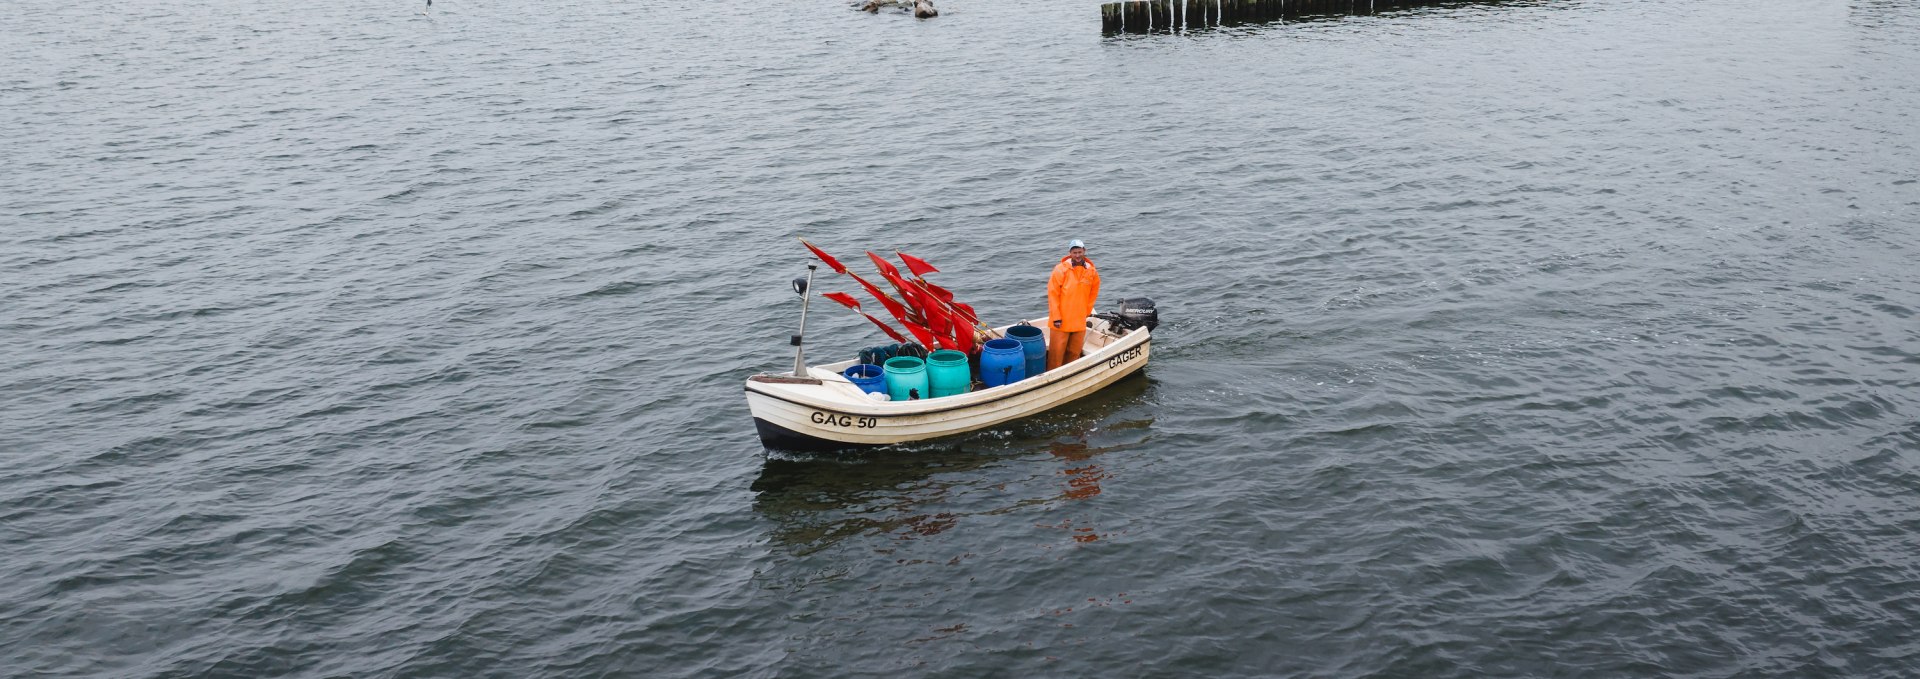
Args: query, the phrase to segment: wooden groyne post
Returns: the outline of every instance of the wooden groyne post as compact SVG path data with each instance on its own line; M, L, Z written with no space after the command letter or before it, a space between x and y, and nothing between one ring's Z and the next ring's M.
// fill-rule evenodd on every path
M1242 23L1268 21L1301 15L1324 14L1368 14L1384 9L1417 5L1438 4L1449 0L1125 0L1101 4L1103 33L1137 33L1164 32Z

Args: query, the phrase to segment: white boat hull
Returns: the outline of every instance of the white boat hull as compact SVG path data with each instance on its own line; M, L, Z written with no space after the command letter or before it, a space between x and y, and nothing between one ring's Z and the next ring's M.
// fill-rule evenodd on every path
M1150 357L1150 331L1140 327L1119 335L1110 334L1103 319L1090 319L1084 357L1061 367L1011 384L935 399L903 401L875 401L840 373L855 361L809 367L809 375L798 380L789 375L756 375L746 382L746 399L765 447L786 450L839 450L919 441L971 432L1046 411L1095 392L1143 368Z

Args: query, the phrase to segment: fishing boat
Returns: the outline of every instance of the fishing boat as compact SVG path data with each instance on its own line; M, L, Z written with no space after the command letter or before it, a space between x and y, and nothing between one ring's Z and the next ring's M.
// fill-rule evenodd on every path
M844 373L861 359L806 366L802 349L805 320L805 303L802 312L802 333L794 335L795 368L792 372L755 374L746 380L745 395L761 442L769 449L797 451L835 451L923 441L972 432L1051 410L1089 395L1145 368L1151 356L1151 334L1159 319L1151 299L1124 299L1115 311L1088 316L1082 357L1072 362L1011 383L972 390L964 393L933 398L882 400L853 383ZM990 329L986 334L1003 336L1015 325L1045 326L1046 317ZM794 287L804 298L810 278L794 280Z

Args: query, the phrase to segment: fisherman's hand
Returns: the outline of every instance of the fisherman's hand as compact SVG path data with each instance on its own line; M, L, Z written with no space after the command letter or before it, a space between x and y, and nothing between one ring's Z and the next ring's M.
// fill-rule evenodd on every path
M1063 321L1061 320L1054 320L1052 323L1052 327L1056 329L1061 329Z

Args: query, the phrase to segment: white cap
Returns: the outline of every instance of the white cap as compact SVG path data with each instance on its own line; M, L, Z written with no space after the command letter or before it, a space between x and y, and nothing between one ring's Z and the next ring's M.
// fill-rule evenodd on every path
M1069 244L1069 249L1078 248L1084 249L1085 247L1084 243L1079 239L1072 239Z

